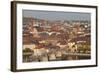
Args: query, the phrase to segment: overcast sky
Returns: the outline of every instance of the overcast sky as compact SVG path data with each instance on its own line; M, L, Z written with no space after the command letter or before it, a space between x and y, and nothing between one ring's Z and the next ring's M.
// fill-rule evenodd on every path
M40 19L51 20L49 21L56 20L90 20L91 18L91 14L90 13L86 13L72 12L60 12L56 11L58 12L54 11L42 11L38 10L40 11L36 10L23 10L23 17L32 17Z

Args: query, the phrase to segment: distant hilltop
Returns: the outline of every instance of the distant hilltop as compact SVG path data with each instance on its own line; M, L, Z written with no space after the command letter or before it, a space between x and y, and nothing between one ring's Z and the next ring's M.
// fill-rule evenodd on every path
M90 13L78 12L74 12L60 11L53 11L39 10L23 10L23 17L27 17L40 19L52 21L65 20L72 20L70 21L75 20L75 21L77 20L81 21L80 20L84 21L85 20L90 21L91 19L91 14Z
M60 24L67 23L66 25L70 24L74 24L72 25L79 23L85 25L83 24L88 25L90 26L91 22L92 21L86 20L66 20L68 19L64 20L59 20L53 21L49 20L51 21L43 19L42 19L31 17L23 17L23 24L27 24L27 23L35 21L36 22L40 22L41 23L42 22L51 24L54 23Z

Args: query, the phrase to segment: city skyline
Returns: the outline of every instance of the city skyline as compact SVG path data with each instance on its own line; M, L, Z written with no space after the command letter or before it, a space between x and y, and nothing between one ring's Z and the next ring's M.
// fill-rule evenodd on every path
M24 10L23 13L23 47L23 62L47 62L52 61L75 60L82 60L91 59L91 31L90 14L88 13L82 13L68 12L64 12L42 11L36 11Z

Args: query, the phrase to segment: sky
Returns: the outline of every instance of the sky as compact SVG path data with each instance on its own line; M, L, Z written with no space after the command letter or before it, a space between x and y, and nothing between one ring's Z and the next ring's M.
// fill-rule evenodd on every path
M34 10L23 10L23 17L30 17L35 18L48 20L52 21L57 20L55 21L60 20L86 20L90 21L91 19L91 14L90 13L86 13L72 12L64 12L58 11L60 12L56 11L48 11Z

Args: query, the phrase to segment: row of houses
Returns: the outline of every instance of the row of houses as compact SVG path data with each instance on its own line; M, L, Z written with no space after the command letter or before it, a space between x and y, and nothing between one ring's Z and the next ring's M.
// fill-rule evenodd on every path
M56 50L60 51L63 50L67 52L78 53L76 52L85 53L89 53L90 55L91 47L90 49L91 43L90 44L91 40L91 33L90 35L91 31L90 22L88 21L69 21L71 22L67 21L49 21L38 19L31 18L27 19L29 18L25 19L25 21L23 25L23 49L28 48L29 48L34 51L34 55L42 55L46 53L50 53L51 51L51 53Z

